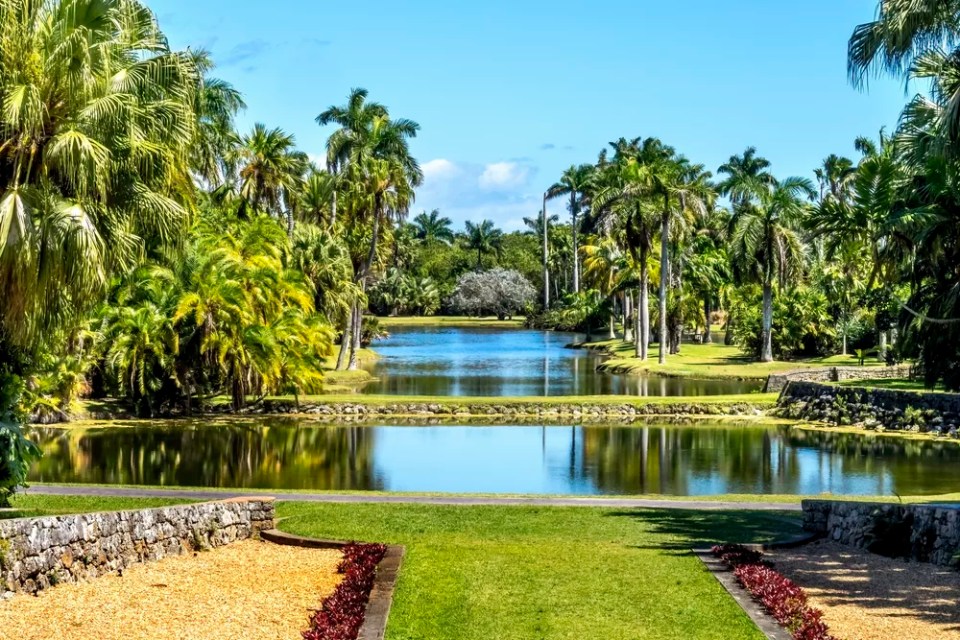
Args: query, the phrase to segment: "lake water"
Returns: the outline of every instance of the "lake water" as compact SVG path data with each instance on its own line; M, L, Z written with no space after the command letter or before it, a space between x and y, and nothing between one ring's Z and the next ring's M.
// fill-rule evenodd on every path
M664 494L681 496L735 493L859 494L906 495L960 491L960 447L956 443L908 441L866 435L792 430L777 426L718 424L623 426L332 426L297 418L235 418L204 425L198 422L174 421L90 429L35 428L32 433L46 454L32 470L31 481L282 489L555 494Z
M595 371L603 356L587 350L565 348L572 343L581 342L587 337L581 334L524 330L507 330L492 328L441 328L397 327L391 329L390 337L372 345L381 358L366 365L366 369L378 379L361 387L361 393L401 395L479 396L633 395L638 396L692 396L748 393L760 390L763 382L755 381L682 379L653 376L615 375Z

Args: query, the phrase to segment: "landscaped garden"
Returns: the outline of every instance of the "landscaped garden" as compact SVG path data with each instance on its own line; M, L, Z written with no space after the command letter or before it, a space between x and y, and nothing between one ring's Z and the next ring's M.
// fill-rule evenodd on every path
M642 49L652 38L616 37L621 24L653 25L667 4L540 16L517 42L540 49L575 87L553 103L515 90L514 76L532 89L548 74L508 46L494 84L481 55L457 61L458 48L515 38L528 8L455 5L452 12L500 29L482 43L453 23L425 36L415 30L439 17L412 5L373 23L351 6L273 6L248 27L264 38L233 43L246 3L213 15L205 2L172 10L173 0L0 0L0 584L0 635L20 638L303 637L307 640L355 640L373 618L389 640L763 638L774 621L796 640L956 636L960 529L960 284L960 2L882 0L859 28L848 15L827 67L805 93L750 116L739 77L770 77L753 26L766 18L753 8L735 25L754 65L741 70L732 51L711 74L725 81L711 90L699 64L664 74L716 97L712 107L639 74L663 51ZM836 130L843 123L871 121L826 90L845 62L853 86L884 74L922 86L890 129ZM707 129L657 118L658 89L676 105L715 112L746 102ZM802 532L831 542L765 550L712 544L781 542ZM416 47L425 40L450 80L443 93ZM809 102L813 90L834 108L791 112L786 106ZM792 15L763 28L787 46ZM818 49L784 56L812 70ZM646 31L674 38L676 18ZM562 36L563 51L549 49L540 31ZM375 92L341 83L367 77ZM192 28L220 25L197 42ZM834 25L820 7L823 38ZM585 46L603 42L603 63ZM694 35L703 14L683 26Z

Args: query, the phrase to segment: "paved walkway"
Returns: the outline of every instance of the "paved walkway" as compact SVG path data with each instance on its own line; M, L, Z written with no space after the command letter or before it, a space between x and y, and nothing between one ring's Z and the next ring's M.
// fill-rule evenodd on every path
M470 506L477 505L579 506L586 507L718 510L800 511L800 503L737 502L682 500L663 500L638 498L570 497L532 496L528 497L439 495L303 493L275 493L253 490L241 491L183 490L176 489L113 487L77 485L34 485L25 491L29 494L39 494L68 496L164 498L183 498L193 500L214 500L253 495L270 495L281 501L296 501L355 504L360 503L421 504Z

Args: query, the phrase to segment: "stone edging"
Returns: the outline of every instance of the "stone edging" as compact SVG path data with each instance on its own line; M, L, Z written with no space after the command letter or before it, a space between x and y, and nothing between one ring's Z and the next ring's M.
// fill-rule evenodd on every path
M370 594L364 617L364 621L358 636L358 640L382 640L384 637L395 587L405 551L405 547L398 545L387 545L386 554L377 566L373 589ZM275 529L260 531L261 539L280 545L317 549L340 549L348 542L336 540L308 538L291 534Z
M754 600L750 593L739 584L733 574L733 570L719 558L714 556L710 548L692 550L705 567L708 572L712 574L727 592L769 640L792 640L792 634L783 627ZM758 551L793 548L806 544L822 537L819 533L805 533L794 537L766 544L742 544L745 548Z
M792 634L778 624L752 597L736 580L731 569L719 558L715 557L709 549L695 549L694 552L706 568L755 624L768 640L792 640Z

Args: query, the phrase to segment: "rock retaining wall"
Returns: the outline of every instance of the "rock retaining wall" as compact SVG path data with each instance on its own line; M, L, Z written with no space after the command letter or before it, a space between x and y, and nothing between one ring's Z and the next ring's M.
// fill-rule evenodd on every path
M960 424L960 394L909 391L873 388L847 387L809 382L794 382L789 383L782 392L778 401L777 415L787 418L825 422L837 425L858 425L870 428L882 427L888 429L921 432L929 432L957 437Z
M274 526L274 506L271 498L252 498L203 503L146 510L0 520L0 591L33 593L61 582L74 582L114 572L135 563L157 560L169 556L220 546L251 537Z
M906 557L939 565L956 566L960 549L960 509L954 507L927 505L912 505L815 500L804 500L802 504L805 529L813 533L821 534L834 541L891 557Z
M879 379L910 378L912 374L911 366L892 366L888 367L837 367L801 369L779 374L772 374L768 377L764 392L780 392L785 388L788 382L836 382L854 379Z
M495 402L470 404L448 403L405 403L373 404L336 402L332 403L300 403L299 407L291 400L269 400L250 412L266 414L293 414L298 413L332 417L375 418L382 416L409 416L447 418L493 417L546 419L563 417L587 421L614 418L641 418L645 416L692 415L755 415L774 406L772 402L761 401L755 402L705 402L596 403L542 404L534 402Z

